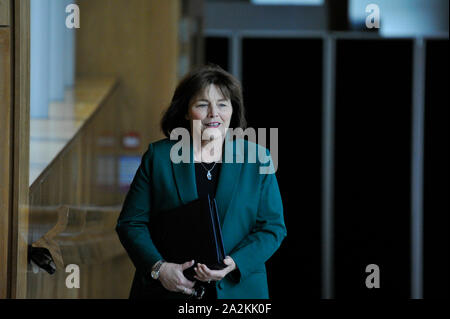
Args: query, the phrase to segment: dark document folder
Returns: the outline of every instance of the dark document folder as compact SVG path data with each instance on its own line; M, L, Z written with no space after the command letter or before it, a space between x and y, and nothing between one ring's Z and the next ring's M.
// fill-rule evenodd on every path
M227 267L223 262L225 255L217 208L216 200L209 197L195 200L184 205L168 211L161 212L150 220L149 227L151 237L156 247L164 259L169 262L181 264L193 260L197 263L205 264L208 268L217 270ZM194 280L195 272L192 267L184 271L185 276L190 280Z

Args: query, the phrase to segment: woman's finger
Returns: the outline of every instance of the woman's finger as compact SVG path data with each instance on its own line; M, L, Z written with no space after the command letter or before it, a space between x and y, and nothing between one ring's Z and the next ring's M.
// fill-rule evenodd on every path
M185 286L186 287L190 288L194 287L195 284L196 283L189 280L182 274L180 280L181 285Z
M197 268L197 272L201 278L208 279L208 277L204 270L201 266L198 266Z
M217 277L218 273L218 271L214 271L209 269L206 265L202 264L201 263L201 268L204 273L205 273L208 278Z
M178 285L177 284L177 288L178 292L180 292L184 294L189 295L193 294L193 289Z
M216 281L221 280L224 276L224 272L222 271L217 271L211 270L205 265L201 264L200 267L203 272L206 276L208 278Z
M207 279L204 275L204 274L200 272L200 271L196 266L194 269L196 273L196 276L193 277L199 278L198 279L203 281Z
M204 273L209 274L211 270L205 265L204 264L200 264L200 267Z
M227 256L223 261L225 265L226 264L227 266L231 266L233 262L234 261L230 258L232 257Z
M182 264L181 265L181 270L183 271L189 268L193 265L194 265L194 260L193 260L186 262Z

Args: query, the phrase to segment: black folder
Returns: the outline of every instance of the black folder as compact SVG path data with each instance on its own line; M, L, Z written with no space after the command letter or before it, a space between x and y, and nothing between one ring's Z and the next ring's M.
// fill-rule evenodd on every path
M198 199L171 210L159 212L155 217L151 218L149 225L149 229L152 240L165 261L181 264L194 259L195 264L200 263L205 264L210 269L218 270L226 267L222 260L226 257L224 249L223 242L215 198L206 197ZM194 281L195 272L192 267L184 271L184 275L190 280Z

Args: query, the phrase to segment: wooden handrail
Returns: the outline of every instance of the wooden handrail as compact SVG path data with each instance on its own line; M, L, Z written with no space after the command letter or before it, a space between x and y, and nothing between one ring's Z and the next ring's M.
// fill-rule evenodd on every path
M32 247L39 247L46 248L50 251L56 266L57 270L65 269L68 264L96 264L105 262L115 257L126 254L124 249L121 244L115 231L115 225L120 212L121 207L116 206L112 207L97 207L93 206L85 207L78 207L65 205L56 208L34 209L34 216L41 222L57 219L53 227L32 243Z
M49 110L50 116L46 119L30 119L31 126L30 131L30 149L36 151L30 153L30 191L32 193L46 174L59 160L59 158L77 138L91 120L104 106L110 97L117 88L119 83L117 79L113 77L82 77L76 79L74 87L66 90L66 100L62 102L52 102L49 106Z

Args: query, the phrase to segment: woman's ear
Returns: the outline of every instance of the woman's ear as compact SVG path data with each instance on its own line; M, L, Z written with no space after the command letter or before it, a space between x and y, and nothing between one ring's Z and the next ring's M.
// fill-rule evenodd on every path
M189 120L189 117L187 113L185 115L185 119L188 120Z

